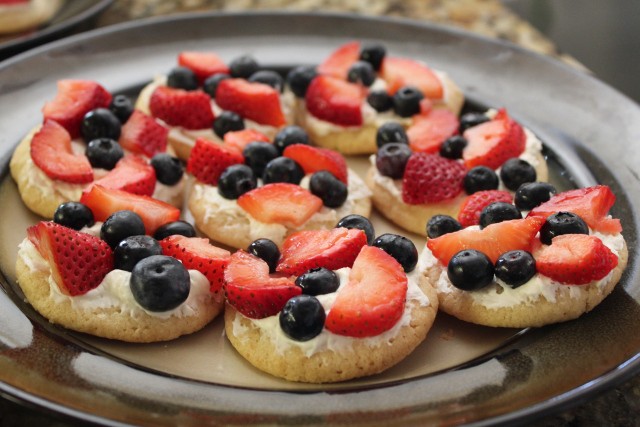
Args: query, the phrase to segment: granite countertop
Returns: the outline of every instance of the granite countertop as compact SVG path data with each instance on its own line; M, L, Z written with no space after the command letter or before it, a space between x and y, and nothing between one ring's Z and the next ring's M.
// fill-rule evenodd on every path
M536 29L513 13L498 0L274 0L115 0L113 4L96 22L100 27L141 18L187 12L218 10L228 11L281 9L296 11L324 11L347 12L373 16L391 16L409 18L462 28L485 36L504 39L539 53L555 57L578 68L583 67L569 56L562 53ZM590 401L565 412L539 420L533 425L540 426L623 426L640 425L636 415L640 413L640 376L623 383L616 388L604 392ZM52 418L22 408L14 403L0 399L0 426L29 425L53 425L58 426L79 425L57 417Z

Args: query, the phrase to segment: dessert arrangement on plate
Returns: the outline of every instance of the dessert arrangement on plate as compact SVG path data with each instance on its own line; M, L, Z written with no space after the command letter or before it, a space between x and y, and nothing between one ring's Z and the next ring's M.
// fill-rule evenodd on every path
M476 325L514 328L535 327L571 320L593 309L615 288L629 257L620 221L608 215L616 196L604 185L559 191L550 183L541 140L515 120L504 107L482 111L463 110L464 95L449 75L414 59L392 56L383 46L353 41L339 47L317 66L297 66L284 75L262 67L247 54L226 62L214 52L181 51L173 68L144 87L135 101L89 80L59 80L56 95L42 106L43 120L15 148L9 167L25 205L44 219L28 228L18 250L17 281L29 303L48 320L79 332L122 341L144 343L170 340L198 331L220 316L227 338L237 353L258 369L286 380L313 383L337 382L379 373L401 362L425 340L439 310ZM377 235L369 218L372 208L408 233ZM348 166L352 155L370 156L367 174L362 177ZM426 245L413 243L426 236Z

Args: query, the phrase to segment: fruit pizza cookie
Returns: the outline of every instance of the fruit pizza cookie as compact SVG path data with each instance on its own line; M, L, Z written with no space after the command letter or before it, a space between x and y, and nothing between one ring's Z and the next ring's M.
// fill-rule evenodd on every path
M62 4L62 0L0 0L0 36L15 33L26 32L46 23L51 20L60 8Z
M197 138L204 137L213 141L221 141L226 132L247 129L254 129L271 138L284 126L292 123L294 94L284 90L284 79L277 73L271 70L261 69L253 57L246 55L234 59L227 65L213 52L184 51L178 55L178 65L170 70L166 76L159 76L142 90L135 106L160 120L170 128L169 140L180 158L186 160Z
M615 202L615 196L608 187L600 185L556 194L553 187L545 183L531 183L521 186L515 196L515 204L505 201L495 201L482 208L473 225L463 228L454 218L442 215L433 218L429 224L429 239L420 257L418 269L427 275L436 288L442 310L463 320L483 325L499 327L534 327L574 319L594 308L613 290L627 264L628 253L620 222L607 214ZM474 216L475 209L470 209L470 218ZM523 219L521 212L528 212ZM491 190L480 193L495 193Z
M462 205L470 194L485 190L507 190L514 193L523 183L548 180L548 170L546 161L542 153L542 143L533 133L523 127L510 117L505 109L483 113L467 113L458 118L448 111L429 109L417 115L412 126L405 130L395 122L386 123L378 129L375 140L379 148L376 155L371 156L371 166L365 179L372 191L374 207L391 221L407 230L425 236L427 221L435 215L442 214L457 217Z
M254 130L229 131L224 137L225 142L221 144L202 138L197 139L187 163L187 169L196 179L187 202L197 227L213 240L238 248L245 248L254 240L261 237L269 238L280 245L286 236L295 231L305 229L332 228L340 218L349 214L369 215L371 207L371 193L362 179L347 167L345 159L338 152L298 142L309 140L304 130L296 126L289 126L282 129L272 141Z
M42 110L44 118L42 125L31 131L20 143L14 152L10 164L11 173L18 186L21 197L28 208L46 218L52 218L55 210L61 203L79 200L83 192L96 185L157 198L177 206L182 205L184 184L183 167L180 161L166 152L168 130L153 118L133 108L130 100L123 95L113 96L97 82L83 80L63 80L58 82L58 91L56 97L45 104Z
M102 337L131 342L151 342L168 340L197 331L210 322L223 308L223 272L230 258L230 252L210 245L207 239L198 238L190 224L178 220L180 213L177 208L155 199L95 185L82 196L81 202L67 202L56 210L54 221L41 221L27 229L27 237L19 246L16 270L18 283L29 303L50 321L70 329Z
M240 250L232 255L225 273L225 328L227 336L236 350L255 367L272 375L294 381L317 383L336 382L378 373L398 363L414 350L425 338L434 321L438 306L437 295L425 276L415 269L418 257L416 248L411 241L399 235L385 234L374 240L371 224L363 217L351 216L340 222L338 227L328 230L300 231L289 236L283 244L281 254L273 242L262 239L251 244L248 252Z

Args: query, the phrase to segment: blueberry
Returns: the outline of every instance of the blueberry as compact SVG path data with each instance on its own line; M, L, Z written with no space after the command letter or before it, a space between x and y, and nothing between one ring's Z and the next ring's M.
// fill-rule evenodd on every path
M558 212L547 217L540 230L540 241L545 244L549 245L554 237L566 234L589 234L589 228L583 219L577 214L570 212Z
M236 199L245 193L257 187L257 180L251 168L243 164L238 164L227 167L221 174L218 183L218 193L227 199Z
M426 230L428 238L436 238L449 233L457 231L462 229L461 224L457 220L450 216L441 214L431 217L427 223Z
M486 227L486 226L504 221L516 219L521 219L522 215L519 209L514 204L503 202L495 202L486 206L480 213L479 224L481 229Z
M502 165L500 171L500 177L505 186L510 190L515 191L523 184L533 182L535 182L537 176L535 168L529 163L524 160L517 158L511 158Z
M134 235L126 238L120 241L114 250L114 268L122 270L131 271L138 262L143 259L153 255L162 255L162 249L157 240L149 236L143 235Z
M303 294L316 296L335 292L338 288L340 284L340 280L335 272L323 267L318 268L314 268L304 273L295 280L295 284L301 288Z
M375 80L376 74L372 66L369 62L363 61L357 61L348 69L347 76L347 80L353 83L358 83L363 85L367 87L371 86Z
M367 62L371 64L374 70L378 71L386 54L386 49L383 45L377 44L367 44L362 47L360 53L360 59Z
M447 267L447 275L452 284L456 287L462 290L469 291L478 290L492 283L494 276L494 266L490 259L482 252L472 249L467 249L456 253L450 260Z
M325 170L321 170L312 174L309 183L309 190L315 195L322 199L324 206L331 208L336 208L342 206L346 200L348 195L348 186L338 179L331 173Z
M466 194L472 194L479 191L494 190L498 188L499 184L499 178L493 169L485 166L476 166L468 171L463 180L463 184Z
M129 97L122 94L118 94L113 97L111 102L108 108L118 119L121 123L125 123L129 118L133 112L134 108L133 104Z
M282 92L284 86L284 82L282 76L276 72L272 70L262 70L254 73L247 79L251 82L256 82L265 84L270 86L277 90L278 92Z
M184 173L184 168L182 163L179 158L170 155L166 153L159 153L154 155L150 162L155 171L157 180L161 183L169 186L174 185L180 181Z
M54 214L53 221L58 224L71 228L78 231L84 227L91 227L95 223L92 211L85 205L79 202L69 201L71 202L66 202L59 205Z
M517 190L514 197L514 202L517 207L522 210L529 211L550 199L554 195L558 193L554 186L548 183L538 182L529 182L521 185Z
M376 158L376 167L380 174L395 179L402 179L406 165L412 153L408 145L403 143L388 143L379 148Z
M135 212L128 210L122 210L114 213L107 218L101 227L100 234L100 238L106 242L111 248L115 248L122 240L130 236L145 234L145 227L142 218Z
M377 130L376 135L376 144L379 149L384 145L390 143L398 143L409 144L409 140L405 130L403 126L396 122L386 122L381 125Z
M243 155L245 160L245 164L251 168L256 176L262 176L267 163L280 156L278 150L273 144L266 142L252 142L247 144L243 150Z
M359 229L364 231L367 238L367 242L370 246L372 244L375 237L375 233L374 228L370 220L362 215L355 214L351 214L344 217L337 223L336 227L343 227L349 229Z
M241 78L247 79L258 70L259 67L257 61L251 56L247 55L243 55L231 61L229 65L230 74L232 77Z
M214 132L218 137L223 138L227 132L243 130L245 127L244 122L241 116L234 112L230 111L223 111L215 118L213 124L213 128Z
M112 139L106 138L100 138L89 141L85 154L89 161L92 167L110 170L114 168L116 164L124 155L124 151L118 142Z
M412 241L405 237L397 234L385 233L380 236L374 241L372 245L380 248L396 259L402 266L405 272L410 272L414 270L417 264L418 258L418 254L416 246Z
M278 246L272 240L265 238L261 238L252 242L247 249L248 252L262 259L268 264L270 273L274 273L281 255Z
M286 182L294 184L299 184L305 174L301 166L292 159L285 157L277 157L269 162L265 167L262 177L264 184L279 182Z
M460 135L456 135L446 139L442 144L439 152L441 156L446 158L453 159L461 159L463 152L464 148L468 145L468 141L464 137Z
M205 80L203 84L203 88L204 92L208 94L211 98L215 98L216 93L219 83L223 80L231 78L231 76L225 73L217 73L210 76Z
M372 107L379 112L383 112L391 110L393 107L393 98L389 95L387 91L383 90L374 90L368 93L367 100L368 104Z
M282 153L287 146L295 144L308 144L310 143L308 134L304 129L298 126L293 125L282 128L275 136L273 142L274 146Z
M425 96L416 88L410 86L406 86L399 89L393 96L393 109L396 114L402 117L410 117L420 112L420 102Z
M170 70L167 77L167 86L174 88L181 89L189 91L196 90L199 86L197 77L193 71L187 67L177 66Z
M497 278L503 281L512 288L516 288L528 282L536 273L536 263L531 253L523 250L515 250L504 253L500 256L496 262L495 267L495 274Z
M196 232L193 226L190 223L180 220L175 221L164 224L157 229L154 234L154 238L159 241L163 239L172 235L180 235L188 237L196 237Z
M326 316L323 306L315 297L308 295L298 295L288 300L279 315L279 324L284 333L290 338L297 341L307 341L317 336L323 329Z
M83 118L81 125L81 134L85 142L100 138L109 138L117 141L119 139L121 132L121 123L117 116L110 110L106 108L97 108L86 113Z
M304 98L308 87L311 82L317 75L316 67L310 66L299 66L294 68L287 74L286 81L292 92L299 98Z
M189 273L180 261L169 256L159 255L154 255L143 259L136 264L131 273L130 286L134 298L141 307L152 312L161 312L171 310L179 306L188 298L191 286Z
M462 135L462 133L469 128L480 124L486 122L490 120L485 114L476 112L464 113L460 118L459 131Z

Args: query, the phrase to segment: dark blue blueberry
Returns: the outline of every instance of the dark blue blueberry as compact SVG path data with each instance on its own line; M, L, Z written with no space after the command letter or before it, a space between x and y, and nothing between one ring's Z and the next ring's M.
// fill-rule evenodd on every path
M374 228L370 220L362 215L355 214L351 214L344 217L337 223L336 227L343 227L349 229L359 229L365 232L367 239L368 244L371 245L375 237L375 233Z
M548 183L540 182L523 183L517 190L514 197L514 204L520 209L526 211L532 210L532 209L549 200L554 195L558 193L554 186Z
M515 191L523 184L534 182L536 181L537 175L535 168L529 163L524 160L517 158L511 158L502 165L500 171L500 177L505 186L510 190Z
M157 240L149 236L143 235L134 235L121 240L114 250L114 268L122 270L131 271L138 262L143 259L153 255L162 255L162 249Z
M379 112L383 112L391 110L393 107L393 98L389 95L387 91L383 90L374 90L368 93L367 100L368 104L372 107Z
M92 211L85 205L79 202L70 201L59 205L54 214L53 219L55 223L71 228L78 231L84 227L91 227L95 223Z
M111 102L109 106L109 110L119 119L120 123L125 123L129 118L133 112L134 108L133 104L129 97L122 94L118 94L113 97Z
M485 166L476 166L469 170L466 174L463 180L463 184L466 194L472 194L479 191L494 190L498 188L499 184L499 179L494 170Z
M145 234L145 227L141 217L135 212L128 210L122 210L114 213L107 218L101 227L100 238L106 242L111 248L115 248L122 240L130 236Z
M118 117L110 110L106 108L97 108L86 113L81 124L81 134L85 142L100 138L109 138L117 141L119 139L121 132L121 123Z
M259 66L256 60L251 56L247 55L243 55L231 61L229 65L230 74L232 77L248 79L251 75L258 71Z
M244 122L241 116L234 112L230 111L222 111L214 120L213 124L213 128L214 132L218 137L223 138L227 132L243 130L245 127Z
M265 238L261 238L252 242L247 249L248 252L262 259L268 264L270 273L274 273L281 255L279 248L272 240Z
M308 87L311 82L317 75L316 67L311 66L299 66L294 68L287 74L286 81L289 87L296 97L300 98L304 98Z
M264 184L279 182L285 182L295 184L299 184L304 176L304 172L301 166L292 159L285 157L277 157L269 162L265 167L262 177Z
M245 193L257 187L257 180L251 168L243 164L238 164L227 167L220 175L218 183L218 193L227 199L236 199Z
M500 256L496 262L495 267L495 276L511 287L516 288L528 282L536 273L536 263L531 253L523 250L515 250L504 253Z
M412 153L408 145L403 143L388 143L379 148L376 158L376 167L380 174L395 179L402 179L406 165Z
M450 260L447 267L447 275L452 284L461 290L470 291L482 289L493 282L494 274L494 266L490 259L482 252L472 249L468 249L456 253Z
M203 89L211 98L215 98L216 93L219 83L223 80L231 78L231 76L225 73L217 73L210 76L204 81L203 85Z
M196 232L193 226L190 223L180 220L175 221L164 224L157 229L154 234L154 238L159 241L163 239L172 235L180 235L188 237L196 237Z
M277 90L278 92L282 92L284 85L284 81L281 75L276 72L272 70L261 70L252 74L248 79L248 81L262 83L270 86Z
M367 87L371 86L375 80L376 74L372 66L369 62L363 61L357 61L348 69L347 76L347 80L353 83L358 83L363 85Z
M383 60L386 54L386 49L383 45L377 44L367 44L362 46L360 54L360 59L367 62L371 64L373 69L377 72L380 68Z
M376 135L376 144L378 148L379 148L386 144L391 143L400 143L409 144L409 140L405 130L403 126L396 122L386 122L380 126L377 130Z
M315 195L322 199L324 206L331 208L336 208L342 206L346 200L348 195L348 187L331 173L325 170L321 170L312 174L309 183L309 190Z
M396 259L403 268L405 272L410 272L414 270L417 264L418 258L418 252L414 243L409 239L400 235L389 233L385 233L375 239L372 246L375 246L383 250Z
M481 229L486 227L486 226L504 221L516 219L521 219L522 215L519 209L514 204L503 202L493 202L481 210L479 221L479 225Z
M114 168L116 164L124 155L124 151L118 142L109 138L98 138L90 141L87 146L85 153L92 167L110 170Z
M320 267L309 270L298 277L295 281L296 285L301 288L303 294L316 296L331 293L337 291L340 284L340 281L336 273L324 267Z
M457 220L452 217L448 215L434 215L427 223L426 230L428 238L436 238L449 233L457 231L462 229L461 224Z
M310 143L308 134L304 129L298 126L293 125L282 128L276 135L273 141L273 145L282 153L287 146L295 144L308 144Z
M252 142L247 144L243 150L243 154L245 162L253 171L256 176L262 176L262 175L267 164L272 160L280 156L278 149L273 144L266 142Z
M157 180L161 183L169 186L174 185L180 181L184 173L184 168L182 163L179 158L170 155L166 153L159 153L154 155L150 162L155 171Z
M279 324L284 333L290 338L297 341L307 341L317 336L323 329L326 316L323 306L315 297L308 295L298 295L288 300L279 315Z
M393 96L393 109L396 114L402 117L410 117L420 112L420 101L425 97L416 87L406 86L399 89Z
M171 310L179 306L188 298L191 286L189 273L180 261L169 256L159 255L154 255L143 259L136 264L132 271L130 281L130 287L134 298L141 307L152 312L161 312Z
M199 86L197 77L193 71L189 68L180 66L176 66L168 72L167 81L167 86L174 88L181 89L189 91L196 90Z
M490 120L485 114L476 112L464 113L460 118L459 130L461 134L469 128L480 124L486 122Z
M583 219L575 213L569 212L558 212L547 217L540 230L540 241L545 244L549 245L554 237L566 234L589 234L589 228Z
M459 135L455 135L446 139L442 144L439 152L441 156L451 159L461 159L464 148L467 146L468 142L463 136Z

